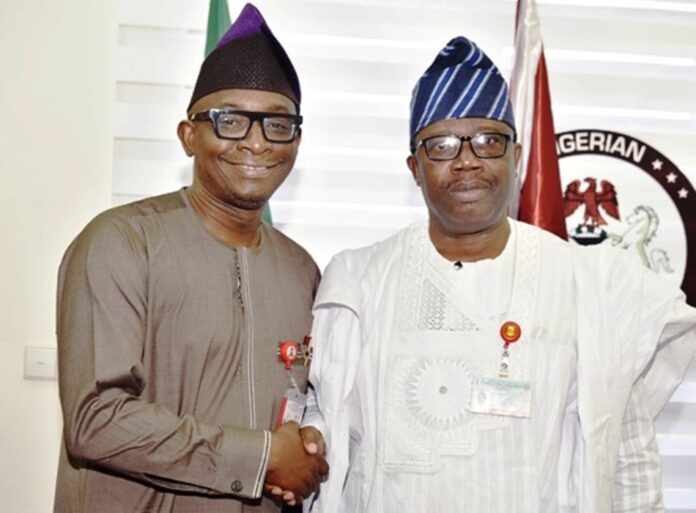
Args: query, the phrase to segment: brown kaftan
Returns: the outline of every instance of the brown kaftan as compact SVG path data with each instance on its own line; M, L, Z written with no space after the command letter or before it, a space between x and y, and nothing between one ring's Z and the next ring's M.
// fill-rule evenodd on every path
M65 425L54 512L64 513L206 512L275 511L279 508L266 498L260 498L270 447L270 429L289 379L277 355L279 341L301 341L310 330L312 302L319 275L315 263L303 249L271 227L263 226L260 247L253 249L229 247L209 234L191 208L184 190L108 210L93 220L69 247L60 269L58 291L58 333L60 392ZM300 387L306 387L306 368L299 363L292 370Z

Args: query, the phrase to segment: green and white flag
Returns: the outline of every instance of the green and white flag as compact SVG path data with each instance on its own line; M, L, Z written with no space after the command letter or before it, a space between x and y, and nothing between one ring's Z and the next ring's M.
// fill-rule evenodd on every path
M226 0L211 0L209 10L205 50L205 56L208 56L213 50L221 38L231 26L231 22L227 2Z

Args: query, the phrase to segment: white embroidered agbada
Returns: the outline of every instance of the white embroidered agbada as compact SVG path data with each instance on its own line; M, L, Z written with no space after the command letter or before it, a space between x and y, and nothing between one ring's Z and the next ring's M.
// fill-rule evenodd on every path
M613 249L580 249L536 228L510 220L512 231L504 252L495 259L466 264L459 270L437 253L429 238L426 224L416 224L372 247L340 253L331 261L322 280L314 308L314 356L309 378L314 386L304 423L317 426L325 435L330 474L314 503L306 502L305 509L325 513L400 512L556 512L662 511L659 466L652 421L678 384L696 351L696 311L685 304L682 293ZM469 405L472 383L477 377L496 378L501 360L500 323L510 319L521 325L522 338L510 347L510 379L531 383L532 399L530 419L470 412Z

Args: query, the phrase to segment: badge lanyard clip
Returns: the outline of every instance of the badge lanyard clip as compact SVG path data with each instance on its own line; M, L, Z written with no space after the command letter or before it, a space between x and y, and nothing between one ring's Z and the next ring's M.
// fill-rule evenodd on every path
M500 364L499 373L499 378L508 378L510 373L510 366L509 349L510 345L518 341L521 336L521 328L515 321L505 321L500 328L500 334L503 341L503 347Z

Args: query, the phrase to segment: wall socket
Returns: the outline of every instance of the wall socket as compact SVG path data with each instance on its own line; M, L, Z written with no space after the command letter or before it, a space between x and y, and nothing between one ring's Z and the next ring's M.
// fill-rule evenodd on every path
M56 348L46 347L29 347L25 347L24 372L24 378L30 380L57 380L57 352Z

